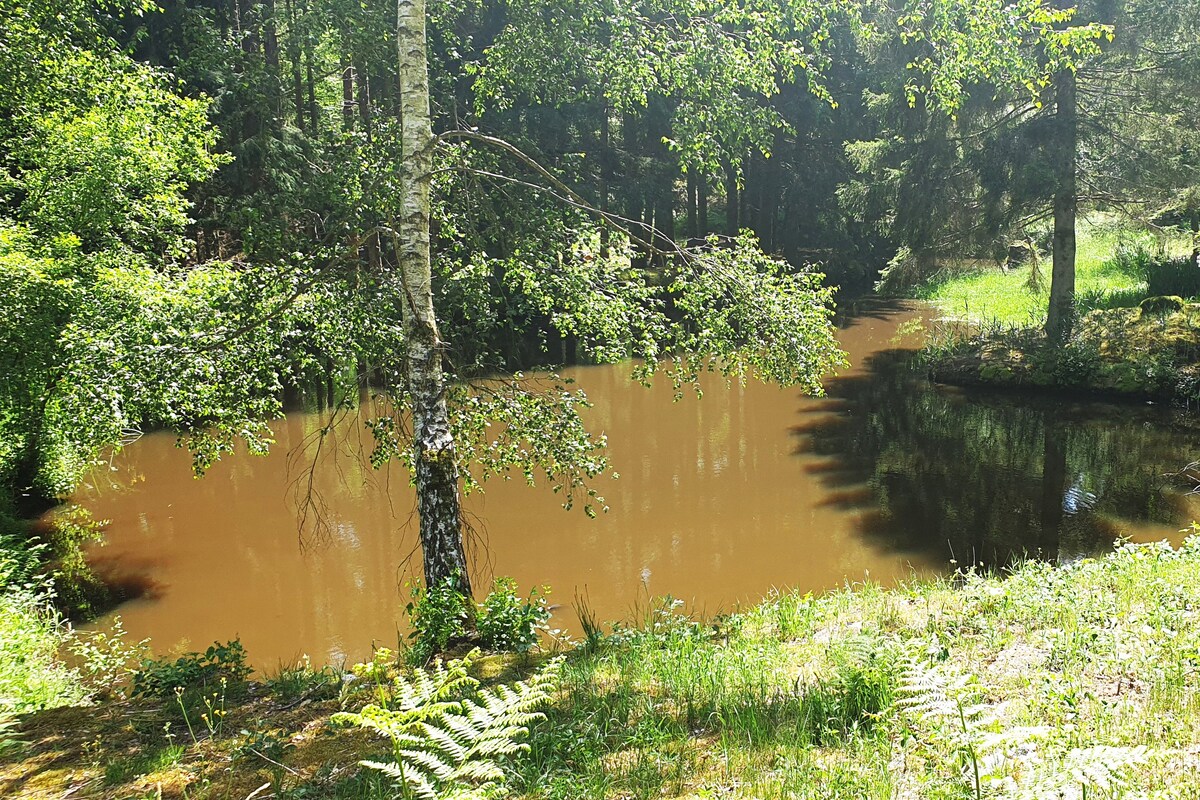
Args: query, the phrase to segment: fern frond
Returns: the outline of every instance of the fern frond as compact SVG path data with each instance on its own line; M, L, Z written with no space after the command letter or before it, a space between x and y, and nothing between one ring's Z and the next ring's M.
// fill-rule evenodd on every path
M454 762L448 762L434 753L426 750L411 749L396 750L395 755L402 765L418 769L431 776L441 783L450 779L456 772Z
M465 672L478 651L474 651L464 659L395 677L390 707L372 705L355 714L338 714L335 719L368 728L391 738L395 763L361 762L364 766L380 771L407 789L407 793L423 800L475 797L500 786L506 777L497 760L529 749L518 740L528 734L528 724L545 716L536 709L549 702L556 688L562 658L553 660L546 668L526 681L484 689Z
M498 783L505 778L503 770L493 762L487 761L471 761L463 764L454 775L459 780L475 784L478 788L482 788L481 784Z
M1148 748L1142 745L1134 747L1122 747L1099 745L1086 748L1075 749L1069 752L1064 762L1064 768L1079 785L1104 791L1124 787L1132 768L1145 763L1151 754Z
M1098 745L1090 747L1072 749L1060 760L1047 760L1036 774L1022 788L1017 800L1040 800L1045 797L1091 797L1094 791L1112 794L1129 787L1134 768L1144 764L1155 754L1145 746L1125 747Z
M461 717L447 716L443 721L445 727L424 723L420 726L428 746L445 754L459 763L467 756L471 742L479 737L479 732L472 727L468 727L464 730L450 727L457 724Z
M457 741L466 744L476 739L483 734L484 728L474 723L469 717L461 715L448 715L441 722L441 729Z
M411 794L421 800L439 800L438 793L433 784L422 774L403 763L393 763L366 760L358 762L363 766L380 772L391 778L395 783L406 786Z

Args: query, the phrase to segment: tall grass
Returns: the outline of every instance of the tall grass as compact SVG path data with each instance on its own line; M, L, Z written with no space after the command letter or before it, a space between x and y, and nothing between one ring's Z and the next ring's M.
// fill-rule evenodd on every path
M1200 773L1191 766L1200 731L1200 693L1194 684L1200 612L1200 540L1193 539L1179 551L1163 545L1123 547L1110 557L1062 566L1029 562L1005 578L968 575L888 590L866 585L818 598L796 595L777 596L746 613L704 625L668 607L636 630L620 629L568 659L561 698L546 720L531 729L529 756L518 766L514 786L528 798L777 797L826 798L1117 797L1121 787L1144 789L1145 797L1200 797Z
M776 597L753 612L703 625L667 604L641 629L619 629L599 646L578 652L565 668L563 701L532 732L529 757L523 762L516 785L532 796L551 798L625 796L642 798L686 794L700 781L740 788L736 793L765 797L791 797L801 787L822 786L823 797L888 797L887 740L875 723L892 702L895 657L872 634L856 635L812 651L820 657L808 662L796 640L815 634L811 597ZM830 771L815 754L822 747L848 748L859 754L854 765L840 764Z
M33 710L82 701L85 695L79 675L60 660L59 653L68 633L65 623L53 608L48 585L31 574L28 551L19 547L13 538L0 537L0 743L12 734L11 716Z

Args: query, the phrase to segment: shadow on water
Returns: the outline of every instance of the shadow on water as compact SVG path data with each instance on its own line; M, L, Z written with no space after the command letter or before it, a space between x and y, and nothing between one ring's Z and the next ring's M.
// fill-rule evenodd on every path
M809 457L808 471L828 489L827 503L844 510L856 510L862 535L879 547L951 563L1001 568L1025 557L1067 560L1103 552L1123 535L1138 540L1182 539L1176 532L1200 512L1191 484L1179 474L1196 457L1200 423L1178 411L1159 407L1078 402L1060 397L1032 397L957 390L932 384L912 367L913 352L893 349L875 353L852 375L830 381L824 403L801 411L801 421L793 429L797 453Z

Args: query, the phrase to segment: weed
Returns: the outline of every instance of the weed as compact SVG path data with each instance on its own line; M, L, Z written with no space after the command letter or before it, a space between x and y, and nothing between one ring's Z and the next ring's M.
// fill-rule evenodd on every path
M265 677L266 684L272 693L286 701L292 701L302 699L327 699L336 695L341 679L340 673L329 665L318 669L313 667L308 656L304 656L298 663L290 665L281 665L275 673Z
M411 591L413 600L405 606L412 627L410 656L415 664L425 664L436 653L444 652L451 642L464 638L469 628L473 627L475 620L475 607L459 588L457 578L452 576L440 583L425 589L413 587Z
M149 650L149 638L133 643L129 642L120 616L115 616L108 631L98 630L87 632L77 632L69 644L71 652L81 660L80 669L84 682L93 698L123 697L136 672L134 665L146 661Z
M483 645L489 649L504 652L528 653L538 642L538 631L543 630L550 615L546 599L548 588L533 589L527 599L523 600L517 595L517 583L512 578L497 578L492 590L478 609L478 631Z
M445 651L453 644L471 639L472 629L482 645L493 651L527 653L536 645L549 617L546 599L548 588L534 589L524 601L518 596L516 583L510 578L497 578L492 590L482 603L474 604L459 591L456 578L450 578L429 590L412 589L413 600L406 607L412 626L410 658L414 665L426 664L432 656Z
M872 729L882 713L891 707L897 669L895 655L884 649L872 637L855 637L844 642L831 657L832 667L831 676L819 679L804 693L799 712L802 726L813 741L827 745Z
M265 768L271 777L270 785L275 793L281 789L286 773L296 773L284 764L287 753L296 748L286 735L278 732L256 729L252 731L243 729L240 733L240 738L231 753L231 759L235 766L255 765L260 768Z
M245 652L239 640L234 639L224 644L214 642L204 653L193 652L184 654L173 661L148 659L143 661L140 668L134 672L131 693L135 697L147 697L168 698L179 689L206 689L212 685L219 684L224 688L229 682L242 682L252 671L246 664Z

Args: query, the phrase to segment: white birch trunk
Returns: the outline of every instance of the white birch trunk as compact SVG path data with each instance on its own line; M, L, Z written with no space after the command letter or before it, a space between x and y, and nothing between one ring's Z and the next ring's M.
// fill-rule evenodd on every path
M425 581L430 587L454 575L465 594L471 594L465 555L456 458L447 405L440 338L434 313L430 243L430 189L434 142L431 123L424 0L397 0L397 35L402 147L400 217L398 221L397 257L404 294L405 376L411 402L416 488Z

